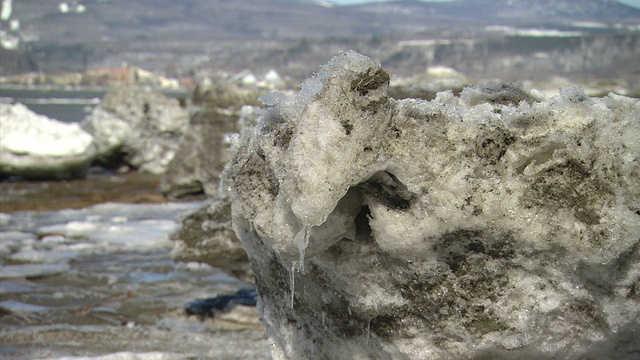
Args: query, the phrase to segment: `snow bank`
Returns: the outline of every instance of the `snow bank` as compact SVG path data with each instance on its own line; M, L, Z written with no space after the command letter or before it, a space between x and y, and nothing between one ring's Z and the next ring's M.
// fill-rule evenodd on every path
M389 77L377 62L351 51L332 59L318 74L303 84L298 96L273 96L257 127L245 128L233 147L234 154L223 175L223 187L232 200L233 226L249 255L260 296L263 318L274 343L274 358L402 358L425 359L478 358L630 358L638 352L640 298L636 291L640 276L640 101L612 94L602 99L587 97L580 88L566 88L549 100L517 84L491 84L466 88L459 98L442 91L433 101L393 100L386 95Z

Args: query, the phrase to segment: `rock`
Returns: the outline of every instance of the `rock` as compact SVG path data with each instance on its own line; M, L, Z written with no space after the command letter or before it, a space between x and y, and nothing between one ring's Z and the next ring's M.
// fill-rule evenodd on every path
M611 94L603 98L590 98L577 88L564 88L559 95L545 100L520 85L490 85L465 88L458 98L450 92L439 93L433 101L393 100L386 95L389 77L379 64L353 51L332 59L315 77L304 83L298 96L279 96L262 116L257 126L245 128L233 147L233 157L223 176L223 187L232 201L233 226L248 254L255 273L261 312L274 346L275 359L453 359L468 358L515 359L550 358L632 359L639 353L640 269L640 100Z
M250 268L247 256L239 240L233 231L231 224L231 207L228 199L222 199L202 208L184 218L180 229L171 235L171 239L176 242L171 256L175 261L184 262L201 262L219 268L229 274L247 282L253 282L253 274Z
M109 165L119 165L123 163L130 167L155 174L161 174L165 172L168 165L175 155L181 138L188 122L188 110L180 105L179 100L169 98L158 92L143 87L121 87L107 94L101 103L85 120L82 124L82 128L93 135L98 149L98 160Z
M203 193L210 197L215 197L217 193L219 175L222 171L223 167L230 159L230 154L227 149L229 145L229 137L233 134L239 132L244 123L254 124L260 108L254 105L245 105L257 103L258 95L257 91L225 83L220 81L214 82L208 79L200 84L194 91L192 96L194 105L190 117L188 126L178 148L174 159L170 162L162 180L161 191L170 198L179 198L188 195Z
M55 180L82 178L86 176L88 168L96 155L96 149L91 135L81 129L78 124L70 124L55 120L35 113L22 104L0 104L0 178L11 176L18 176L26 179Z

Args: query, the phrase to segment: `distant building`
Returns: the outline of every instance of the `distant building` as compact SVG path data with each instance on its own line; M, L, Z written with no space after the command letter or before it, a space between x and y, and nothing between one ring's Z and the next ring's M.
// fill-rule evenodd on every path
M118 68L101 68L93 70L86 70L83 75L83 82L85 85L102 86L112 86L140 84L163 88L176 88L180 87L180 82L175 79L167 78L161 75L136 67L123 64L123 66Z
M103 68L85 71L83 75L83 82L85 85L100 86L131 85L135 83L134 68L126 66L118 68Z

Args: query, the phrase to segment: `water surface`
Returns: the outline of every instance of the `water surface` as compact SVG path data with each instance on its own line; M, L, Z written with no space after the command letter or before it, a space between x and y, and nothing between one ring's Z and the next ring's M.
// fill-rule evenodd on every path
M24 359L77 357L103 359L171 359L200 358L233 359L270 359L269 346L255 308L240 308L216 320L201 320L184 314L184 305L195 299L234 292L249 285L214 268L200 264L182 264L173 262L169 256L173 245L168 235L178 227L180 217L206 204L201 202L153 204L129 204L107 203L74 210L40 211L25 211L0 214L0 343L2 359Z

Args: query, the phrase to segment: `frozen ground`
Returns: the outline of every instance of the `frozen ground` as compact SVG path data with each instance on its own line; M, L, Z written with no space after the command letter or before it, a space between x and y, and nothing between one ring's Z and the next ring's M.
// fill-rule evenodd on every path
M196 264L176 264L170 258L171 243L167 237L178 225L180 217L201 206L202 202L165 204L103 204L83 209L42 212L19 212L0 215L0 358L5 359L174 359L197 358L236 359L270 359L269 346L255 308L242 308L214 321L187 317L183 310L185 303L196 299L234 292L248 285L214 268Z

